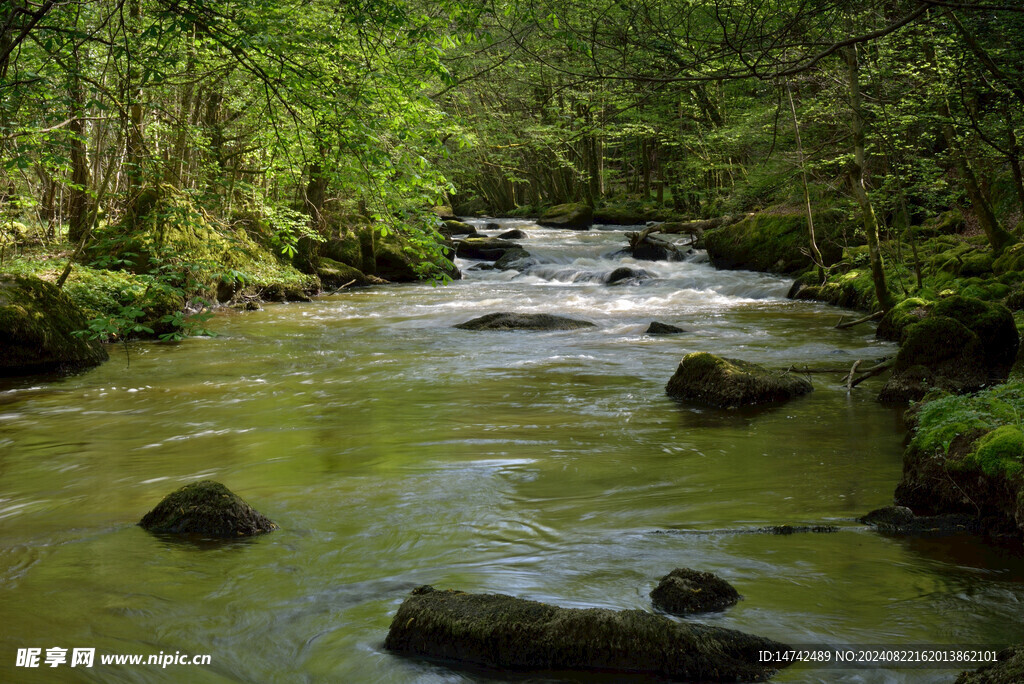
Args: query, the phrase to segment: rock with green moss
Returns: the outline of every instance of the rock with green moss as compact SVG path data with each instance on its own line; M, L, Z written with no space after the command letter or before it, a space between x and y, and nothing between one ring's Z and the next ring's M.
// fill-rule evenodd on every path
M316 273L325 289L332 290L347 286L360 286L381 283L381 279L374 276L368 276L358 269L343 263L338 262L326 257L320 257L317 264Z
M640 203L609 204L594 210L593 219L595 223L607 225L634 226L643 225L650 221L664 220L669 213L666 209Z
M813 386L807 379L787 372L773 372L746 361L719 357L705 352L694 352L683 357L675 373L666 386L667 393L673 397L692 402L720 408L733 408L748 405L783 401L812 392Z
M932 315L949 317L961 323L972 331L979 337L985 352L985 365L994 377L1005 378L1016 357L1020 341L1012 313L1003 305L965 296L953 296L940 301L932 308Z
M877 338L896 342L900 341L906 328L926 318L931 308L931 303L921 298L911 297L900 302L886 313L880 321L876 333Z
M1018 645L1003 650L996 654L996 663L988 664L974 670L962 672L953 684L1019 684L1024 681L1024 645Z
M908 507L918 516L967 516L975 521L978 528L988 533L1022 535L1024 531L1024 434L1020 422L1024 409L1024 383L1009 382L968 396L946 396L923 404L917 411L916 428L904 456L903 475L895 494L896 504Z
M555 206L546 211L538 221L539 225L550 227L584 230L589 229L593 222L593 209L585 203L570 203Z
M139 525L149 531L157 533L184 534L223 538L233 538L257 535L277 529L277 525L258 512L222 484L208 480L189 484L171 493L141 519Z
M676 615L685 615L713 611L718 611L736 604L740 597L735 588L724 580L711 573L685 568L677 568L662 578L657 586L650 593L653 605L663 611Z
M71 372L97 365L108 359L107 353L100 342L74 333L87 330L86 318L68 297L51 283L29 276L0 275L0 375L15 375L45 372Z
M1020 243L1007 247L993 262L992 270L997 274L1002 274L1010 272L1024 271L1024 243Z
M961 211L957 209L952 209L926 220L923 224L908 228L909 237L928 238L951 235L962 232L966 226L965 220Z
M930 316L905 328L902 344L896 358L892 374L880 393L879 398L882 402L895 403L920 400L933 388L956 393L970 392L981 388L989 379L985 358L985 352L980 337L957 320L939 315Z
M456 281L461 278L461 273L450 257L450 249L439 245L425 244L418 248L409 238L393 234L377 241L374 247L374 268L372 274L391 282L416 282L441 275Z
M734 224L705 231L703 238L703 244L711 261L717 268L730 269L744 269L777 273L794 273L802 270L813 264L807 254L809 241L806 214L799 210L782 207L778 207L756 214ZM829 238L833 228L831 221L816 221L818 245L826 265L837 262L842 256L841 248Z
M698 623L682 623L640 610L568 609L504 595L440 591L427 586L415 589L397 611L383 646L388 650L411 656L441 659L472 666L481 666L505 670L574 670L653 675L679 681L725 682L766 680L774 671L773 666L759 661L759 651L790 648L766 638Z

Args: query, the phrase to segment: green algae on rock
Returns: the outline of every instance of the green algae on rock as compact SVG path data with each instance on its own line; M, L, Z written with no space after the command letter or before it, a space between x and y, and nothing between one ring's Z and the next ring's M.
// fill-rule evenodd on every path
M152 533L191 534L223 538L233 538L257 535L277 529L277 525L258 512L222 484L209 480L205 480L189 484L171 493L141 519L139 525Z
M109 357L99 340L92 340L79 333L86 330L87 323L81 311L54 285L35 277L0 274L0 375L16 375L51 371L71 372L100 364Z
M675 373L666 386L667 393L672 397L720 408L735 408L740 406L782 401L811 392L813 388L812 384L804 378L788 373L770 371L750 362L720 357L704 352L694 352L683 357Z
M736 604L740 597L736 589L724 580L709 572L703 572L687 568L676 568L661 579L658 585L649 594L655 607L675 615L682 615L721 610Z
M681 623L640 610L570 609L504 595L439 591L427 585L413 590L397 611L384 644L385 649L407 655L443 659L471 665L513 670L575 670L656 675L679 681L765 681L776 667L759 661L758 651L790 648L769 639L732 630L693 623Z
M537 222L541 226L587 230L593 223L593 210L589 205L582 203L569 203L552 207L543 214Z

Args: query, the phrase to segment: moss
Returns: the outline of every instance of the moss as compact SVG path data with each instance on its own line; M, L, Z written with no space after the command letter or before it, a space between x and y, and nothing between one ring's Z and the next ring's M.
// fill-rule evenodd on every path
M939 450L946 451L956 436L980 431L988 432L1004 425L1017 425L1019 420L1024 414L1024 382L1012 381L971 395L951 395L923 403L917 411L917 428L911 443L912 447L926 453L934 453Z
M1024 681L1024 646L1014 646L998 653L996 663L983 666L975 670L962 672L957 679L954 684L1018 684Z
M383 645L388 650L415 656L437 658L504 670L568 670L600 671L621 675L653 675L675 681L763 681L775 669L758 661L758 651L789 648L754 635L693 622L679 622L641 610L569 609L503 595L439 591L427 586L414 589L398 609Z
M953 296L939 301L932 310L933 316L946 316L962 323L979 337L985 352L985 362L988 367L1002 371L1008 370L1015 360L1019 344L1019 338L1011 311L1002 305L966 296Z
M992 273L992 269L995 258L993 254L984 252L980 253L975 253L963 258L959 271L960 276L978 276Z
M796 273L812 264L805 252L808 248L808 235L806 214L800 210L784 207L776 207L762 212L734 224L706 231L703 238L703 243L713 264L719 268L738 268L779 273ZM841 250L832 238L837 234L838 221L831 213L824 213L816 217L817 241L826 264L836 263L841 258Z
M965 463L977 466L981 471L990 476L1003 475L1014 475L1020 473L1024 464L1024 432L1016 425L1004 425L986 434L977 441L974 450L965 458Z
M876 332L877 338L895 341L900 341L906 328L919 322L927 316L933 303L921 298L914 297L903 300L887 312L880 322Z
M907 230L915 236L924 237L930 237L950 235L950 234L962 232L966 226L963 214L957 209L952 209L925 221L921 226L913 226Z
M724 580L708 572L702 572L686 568L677 568L662 578L656 588L649 593L655 607L668 613L682 615L721 610L736 604L740 597L736 589Z
M39 372L52 370L68 372L99 364L107 359L107 354L100 343L75 333L86 329L86 321L82 313L67 296L53 285L35 277L10 275L0 275L0 349L4 350L0 358L0 375Z
M581 203L570 203L553 206L543 214L538 221L539 224L545 226L578 229L587 229L593 224L593 210L589 205Z
M259 513L223 485L213 481L205 480L187 485L166 496L157 506L143 517L138 525L152 532L180 534L196 534L205 536L231 538L261 534L277 529L277 525Z
M666 386L666 393L675 398L720 408L735 408L740 406L783 401L811 392L814 388L808 380L792 374L773 372L746 361L719 357L705 352L694 352L683 357L676 371Z
M996 274L1000 274L1015 271L1024 271L1024 243L1019 243L1006 248L993 263L993 270Z

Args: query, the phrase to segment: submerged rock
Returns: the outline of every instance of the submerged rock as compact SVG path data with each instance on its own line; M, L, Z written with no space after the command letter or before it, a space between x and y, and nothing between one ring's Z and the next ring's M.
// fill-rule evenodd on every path
M802 377L787 373L770 371L750 362L719 357L705 352L695 352L684 357L666 387L667 394L674 397L719 408L734 408L746 405L782 401L811 392L814 388L809 381Z
M494 262L494 268L501 270L522 270L536 263L528 251L520 248L513 248L508 250L499 258Z
M711 573L698 571L687 568L677 568L661 579L657 587L649 593L655 607L672 614L680 615L721 610L736 604L740 597L737 591L727 582Z
M456 328L468 330L571 330L595 326L590 321L585 321L547 314L537 314L500 312L485 315L455 326Z
M807 533L818 534L829 534L839 532L838 526L828 525L798 526L783 524L785 525L771 526L759 528L754 532L765 534L769 534L782 536Z
M542 226L586 230L593 224L593 210L589 205L582 203L570 203L554 206L544 213L537 223Z
M758 651L789 648L769 639L721 628L691 623L680 623L639 610L569 609L503 595L439 591L428 586L415 589L397 611L384 644L385 649L409 655L444 659L472 665L511 670L556 670L563 669L656 675L682 681L764 681L775 670L759 662Z
M207 479L184 486L168 495L140 520L139 525L148 531L160 533L193 534L215 537L232 538L261 534L277 529L277 525L255 510L222 484Z
M686 330L676 326L655 321L653 321L645 332L650 335L664 335L684 333Z
M860 518L860 522L874 527L881 532L892 534L911 534L975 532L979 531L979 524L976 518L961 514L936 515L932 516L916 516L909 507L893 505L877 509Z
M54 371L71 372L100 364L109 357L101 342L74 333L86 330L88 325L82 312L54 285L35 277L0 275L0 376Z
M650 276L646 271L627 267L619 267L612 271L604 278L604 282L609 285L628 284L637 284L645 280L649 280Z
M1024 645L1017 645L1000 651L996 656L998 662L985 665L975 670L962 672L954 684L1019 684L1024 681Z

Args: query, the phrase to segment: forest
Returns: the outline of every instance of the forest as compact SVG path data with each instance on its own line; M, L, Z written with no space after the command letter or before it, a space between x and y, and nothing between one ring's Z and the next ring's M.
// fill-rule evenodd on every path
M744 602L763 601L768 620L740 611L716 625L768 634L766 642L735 643L717 633L677 636L705 660L661 664L660 625L617 613L606 628L645 642L634 659L578 662L556 626L564 619L585 639L599 633L587 610L644 606L591 595L565 576L533 581L562 558L615 565L593 590L614 596L639 570L579 539L659 527L660 545L722 533L736 542L685 541L687 562L742 581L749 557L771 564L764 535L814 540L823 551L786 547L811 564L865 543L857 558L911 571L877 570L906 602L924 572L940 597L887 637L913 644L999 644L998 666L960 675L959 683L1019 681L1024 665L1020 618L994 595L1024 596L1024 359L1018 355L1024 320L1024 5L1018 0L155 0L8 0L0 6L0 447L0 470L18 474L0 492L0 537L15 547L56 544L70 524L37 467L48 462L89 470L77 501L104 501L92 488L114 487L113 508L82 529L113 525L169 487L217 476L268 504L273 524L229 491L185 493L231 501L230 520L268 539L330 523L331 491L356 501L369 481L381 518L354 516L332 535L379 534L381 547L326 546L368 559L351 569L370 598L333 609L356 627L335 639L349 656L338 671L317 651L299 669L312 677L358 677L370 651L459 660L488 669L643 671L688 681L714 671L725 680L759 680L788 665L720 664L702 639L724 639L735 652L800 643L878 643L865 625L884 612L833 610L820 618L849 625L793 627L776 598L801 603L798 580L780 589L759 575ZM400 633L398 617L381 648L363 635L385 626L399 604L402 621L467 620L467 637ZM387 517L422 533L436 518L465 528L437 548L377 527ZM245 658L235 633L229 663L209 676L256 681L282 671ZM450 595L412 582L500 591L585 610L487 603L488 594ZM446 557L464 546L478 565L510 561L511 589ZM976 590L962 632L930 612ZM301 562L263 541L252 549L257 572ZM364 681L408 681L446 671L389 665ZM658 612L681 615L654 592L710 580L689 569L651 592ZM833 580L870 606L872 571ZM669 479L700 503L664 505L655 490ZM485 485L460 480L475 456L495 465ZM30 573L21 607L59 588ZM370 580L379 557L404 549L415 557ZM506 620L555 621L524 641ZM679 452L698 459L670 477L660 455ZM168 615L128 596L115 611ZM390 488L419 492L411 519ZM26 646L10 626L0 640L11 653ZM245 630L258 630L263 604L247 608ZM413 451L447 464L419 472ZM499 658L486 645L498 636L514 644ZM558 504L577 476L581 502ZM495 520L480 491L509 509ZM648 563L678 567L666 547ZM591 530L584 503L609 521ZM191 452L176 441L221 438ZM759 458L789 447L776 469ZM162 582L141 559L134 575ZM302 629L329 629L298 611ZM309 600L305 583L281 602ZM108 542L132 558L127 535ZM802 682L802 665L777 677ZM972 583L987 572L1003 584ZM298 379L308 363L317 382Z

